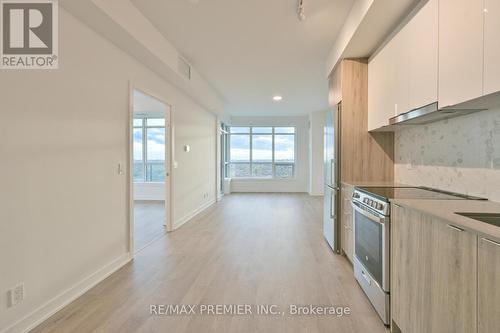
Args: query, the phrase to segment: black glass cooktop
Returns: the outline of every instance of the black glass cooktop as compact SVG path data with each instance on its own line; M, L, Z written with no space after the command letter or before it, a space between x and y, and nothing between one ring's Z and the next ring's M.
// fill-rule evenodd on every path
M420 199L443 200L486 200L483 198L475 197L461 194L443 191L425 187L358 187L358 189L362 191L378 197L383 200L390 199Z

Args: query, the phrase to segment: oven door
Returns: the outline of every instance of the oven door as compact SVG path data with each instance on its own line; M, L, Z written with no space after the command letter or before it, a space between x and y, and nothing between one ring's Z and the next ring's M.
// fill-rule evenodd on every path
M360 203L353 201L352 204L353 208L353 212L355 239L355 256L381 288L381 289L389 293L389 218L377 213Z

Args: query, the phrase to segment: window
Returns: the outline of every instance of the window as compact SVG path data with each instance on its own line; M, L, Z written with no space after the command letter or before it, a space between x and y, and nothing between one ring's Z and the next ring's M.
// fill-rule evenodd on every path
M295 127L254 127L234 126L229 128L229 134L227 135L226 146L225 174L229 177L234 178L290 178L294 177L295 171Z
M134 182L165 182L165 118L144 118L134 118L133 125L133 146L134 168L133 172Z

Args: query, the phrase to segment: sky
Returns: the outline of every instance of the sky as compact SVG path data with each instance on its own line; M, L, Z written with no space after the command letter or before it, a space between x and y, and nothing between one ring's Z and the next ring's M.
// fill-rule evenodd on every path
M165 160L165 130L162 128L147 128L147 135L148 138L147 143L147 152L148 160ZM142 161L142 129L136 128L134 131L134 160Z
M165 156L165 133L164 129L156 128L148 128L147 133L148 139L147 144L148 154L148 160L164 160ZM252 134L253 139L252 146L253 161L272 162L272 135L268 134ZM230 151L231 161L249 161L250 157L249 147L250 147L250 134L231 134L231 144ZM275 134L275 161L293 161L295 152L295 137L292 135L283 135ZM134 131L134 160L142 161L142 129L136 128Z
M253 135L252 149L253 161L265 161L272 162L272 135ZM250 135L247 134L243 135L236 135L232 134L230 139L231 144L230 151L231 161L249 161L250 155L249 150L250 142ZM294 161L294 135L275 135L275 161Z

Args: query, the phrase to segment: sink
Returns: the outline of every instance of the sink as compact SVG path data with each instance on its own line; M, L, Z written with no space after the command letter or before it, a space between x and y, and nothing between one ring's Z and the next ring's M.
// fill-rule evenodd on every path
M491 225L493 225L499 227L500 227L500 213L477 213L459 212L454 213L468 218L474 219Z

